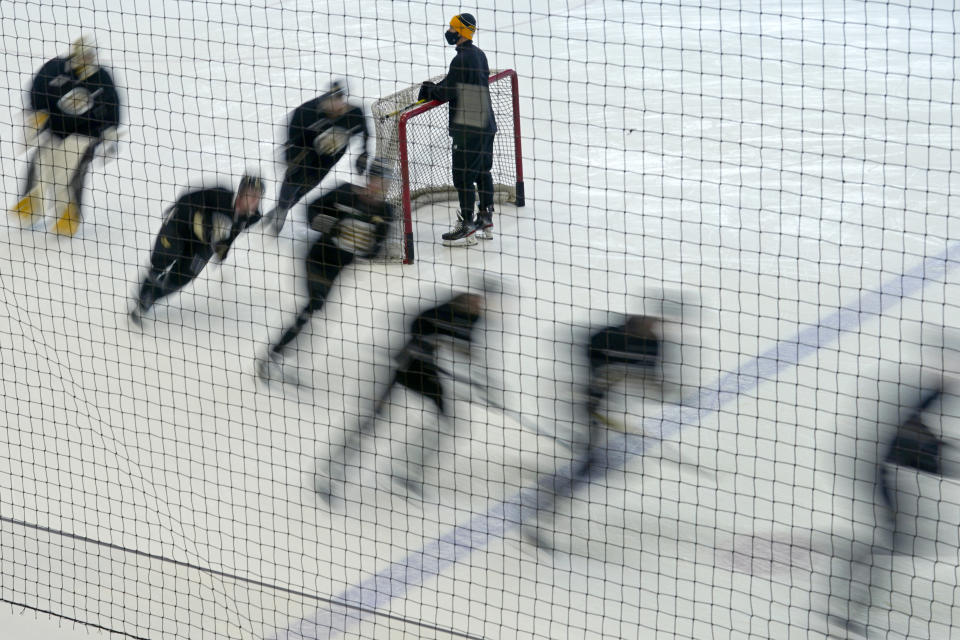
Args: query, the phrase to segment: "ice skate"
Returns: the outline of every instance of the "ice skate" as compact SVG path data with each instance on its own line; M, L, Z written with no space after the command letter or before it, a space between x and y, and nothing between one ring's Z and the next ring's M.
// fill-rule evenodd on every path
M317 495L328 507L332 505L334 501L340 498L338 494L334 489L334 484L331 478L316 475L314 479L314 490Z
M419 499L423 498L423 482L421 478L415 476L399 475L394 474L392 477L393 483L404 490L406 497L413 497Z
M274 381L282 380L282 358L277 352L270 350L266 356L257 359L256 366L256 377L264 383L268 383Z
M494 207L491 205L478 211L476 223L476 237L481 240L494 240L493 229L494 225L493 220Z
M544 535L539 526L533 525L526 525L522 527L522 545L526 553L538 557L540 553L545 553L551 555L554 553L554 547L551 540Z
M477 229L474 223L472 212L468 211L462 211L458 213L458 221L456 226L449 232L442 234L443 245L450 247L471 246L477 243L476 233Z

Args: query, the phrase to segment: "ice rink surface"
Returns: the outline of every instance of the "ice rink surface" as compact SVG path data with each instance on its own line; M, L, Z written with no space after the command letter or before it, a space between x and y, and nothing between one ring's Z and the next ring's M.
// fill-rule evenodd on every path
M452 55L441 34L457 5L415 2L262 2L247 6L204 2L94 0L85 4L8 2L0 13L0 151L5 202L15 203L27 162L16 145L24 90L37 68L83 31L92 32L124 93L126 134L117 161L96 163L87 181L86 222L72 240L22 228L8 215L0 225L0 601L29 611L3 627L50 638L30 612L40 610L133 638L829 638L825 613L842 610L852 541L871 537L876 420L891 385L919 380L917 364L956 371L950 332L958 326L952 208L958 197L957 14L951 4L742 2L729 10L710 2L505 2L477 11L480 44L494 66L519 72L527 207L501 207L494 242L454 251L435 242L453 221L453 202L416 210L417 264L361 263L344 274L286 370L303 384L257 385L253 363L303 303L302 259L312 239L300 206L278 241L256 229L240 238L227 261L160 305L141 331L126 319L164 211L182 190L218 178L233 183L252 165L271 181L264 210L274 204L280 124L291 109L322 91L332 77L348 77L352 99L365 102L444 71ZM422 500L400 498L388 478L407 441L436 419L401 393L349 479L345 499L328 508L311 491L317 462L370 405L413 314L485 271L506 283L485 321L481 351L501 413L464 385L456 385L455 428ZM626 459L564 506L556 520L558 553L538 554L521 541L519 522L536 483L569 466L568 440L585 368L575 344L612 314L661 310L666 312L665 400L632 392L612 401L628 432L614 439ZM935 540L914 557L888 558L889 580L870 612L870 623L889 638L945 638L960 634L957 483L914 474L918 538ZM960 437L960 397L946 397L940 429L950 441ZM352 178L350 158L326 182ZM68 625L63 638L93 637Z

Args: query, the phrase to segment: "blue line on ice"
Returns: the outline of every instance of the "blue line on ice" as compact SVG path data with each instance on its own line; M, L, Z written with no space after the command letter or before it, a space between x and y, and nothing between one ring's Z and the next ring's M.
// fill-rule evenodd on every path
M696 426L704 419L766 380L772 380L778 372L795 365L821 348L839 339L841 333L852 331L904 298L922 289L925 283L942 279L960 256L960 242L949 244L945 252L926 259L915 267L882 283L879 291L866 291L853 302L819 319L818 323L801 325L796 335L781 341L760 355L747 361L736 371L720 375L714 383L700 388L699 397L687 400L687 406L669 406L660 415L644 418L643 435L626 435L624 447L610 441L612 452L608 457L610 468L619 468L631 457L642 455L648 445L673 436L683 427ZM543 478L536 487L531 487L454 527L422 548L336 596L332 600L350 604L351 608L322 607L308 617L293 622L276 636L277 640L329 638L352 627L412 589L441 574L458 562L521 524L521 510L532 515L538 493L554 484L558 478L569 477L571 470L568 466L556 474Z

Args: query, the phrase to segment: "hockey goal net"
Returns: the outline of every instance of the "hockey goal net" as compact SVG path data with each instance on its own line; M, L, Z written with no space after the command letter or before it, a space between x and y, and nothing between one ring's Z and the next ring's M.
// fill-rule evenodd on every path
M420 87L419 83L379 99L371 108L376 122L377 154L393 164L396 177L387 196L397 209L399 219L388 241L384 257L388 260L399 260L407 264L414 262L414 231L412 214L413 208L432 202L456 199L456 191L452 185L451 140L448 134L448 104L436 101L415 104ZM498 129L494 144L493 177L495 185L495 202L524 206L524 199L517 73L513 70L493 71L489 77L491 98ZM438 82L443 76L431 79Z

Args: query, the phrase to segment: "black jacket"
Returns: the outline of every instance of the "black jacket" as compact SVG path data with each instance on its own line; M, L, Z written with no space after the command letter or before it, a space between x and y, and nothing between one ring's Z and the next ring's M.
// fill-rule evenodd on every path
M602 367L613 364L621 364L643 368L652 368L657 365L660 352L660 340L654 335L634 335L628 334L623 326L612 326L604 329L594 334L591 339L589 349L589 357L591 373L595 375Z
M489 67L485 53L468 40L457 47L457 54L451 62L448 73L444 79L435 85L426 85L425 97L430 99L449 102L449 132L451 136L460 133L493 133L497 131L489 90Z
M34 78L30 93L31 108L36 111L46 111L49 115L49 129L55 135L61 138L76 134L99 138L107 128L119 126L120 108L118 93L112 77L103 66L82 81L67 67L69 58L57 57L45 63Z
M359 188L349 183L343 183L310 204L308 208L308 220L312 228L324 234L323 240L335 245L341 250L350 252L364 258L373 258L380 252L394 217L393 206L385 200L377 201L367 200L361 193Z
M216 252L221 260L225 258L232 244L242 231L250 227L261 219L261 213L257 210L251 217L235 218L235 195L232 190L221 187L213 187L189 192L181 196L168 212L161 229L160 234L170 239L170 243L177 242L183 243L184 257L205 256L209 259Z
M437 339L445 337L468 346L472 341L472 334L474 327L481 317L480 314L467 312L458 305L451 303L446 303L425 311L418 315L412 323L410 331L411 336L404 350L404 354L409 358L420 360L430 361L434 359Z
M328 166L335 164L346 152L350 139L355 135L362 135L365 152L369 149L370 134L367 121L361 108L352 105L341 115L333 119L328 118L320 105L325 96L323 95L306 102L295 110L291 117L288 127L288 135L286 157L287 163L299 163L310 151L316 151L314 143L319 136L329 137L331 153L321 153L322 161Z

